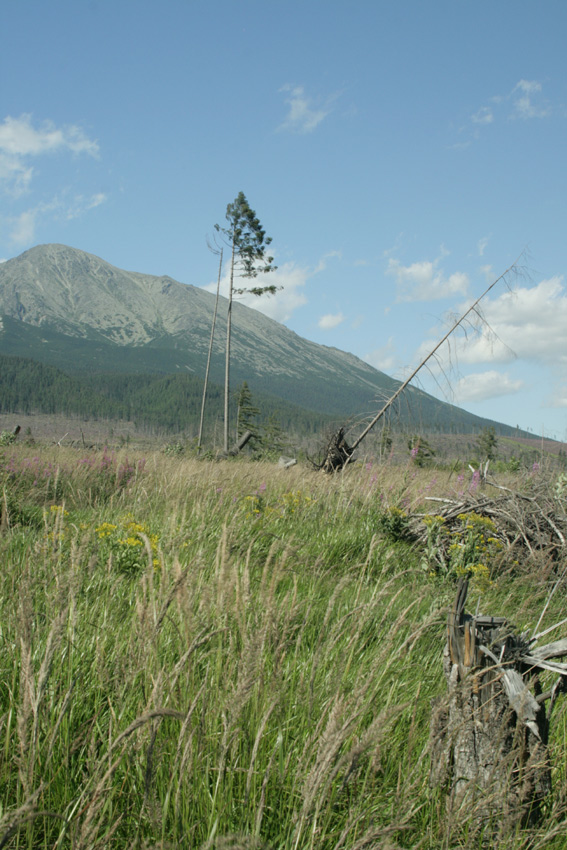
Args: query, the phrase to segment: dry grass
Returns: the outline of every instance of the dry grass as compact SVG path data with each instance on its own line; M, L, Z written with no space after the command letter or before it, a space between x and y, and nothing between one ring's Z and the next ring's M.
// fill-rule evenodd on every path
M430 579L419 567L419 552L383 537L378 519L390 506L416 506L426 495L451 492L452 481L430 472L360 466L332 479L298 467L282 470L267 464L213 463L152 456L127 455L133 473L125 485L117 472L127 456L119 455L108 465L77 463L83 456L59 449L40 458L59 469L38 486L25 474L3 475L8 518L0 539L2 558L0 686L0 847L90 848L101 847L297 848L450 847L458 831L460 846L481 846L481 837L467 836L467 812L447 818L442 797L428 789L428 736L431 699L444 691L441 663L446 609L453 587ZM508 577L490 593L489 605L499 605L540 604L547 586ZM556 824L564 803L557 796L541 829L529 839L562 847ZM564 713L555 718L554 760L556 776L563 776ZM527 847L524 834L506 846Z

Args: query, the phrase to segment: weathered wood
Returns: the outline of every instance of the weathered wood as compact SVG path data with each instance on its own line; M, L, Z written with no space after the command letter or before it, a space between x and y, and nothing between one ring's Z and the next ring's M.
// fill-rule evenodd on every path
M567 655L567 639L562 639L538 648L537 646L530 649L530 655L538 659L548 659Z
M449 695L436 703L431 722L431 785L446 788L450 810L465 809L475 826L496 835L502 823L535 822L542 802L550 790L550 773L547 746L547 720L544 705L536 698L540 691L536 674L522 661L529 641L512 633L504 617L469 616L464 611L469 581L463 578L459 583L454 604L448 616L448 638L443 661Z
M253 436L253 431L247 430L239 439L228 452L219 452L218 457L222 458L233 457L238 455L239 453L246 445Z
M315 464L317 468L321 469L328 473L339 471L345 466L353 461L353 450L346 441L345 436L346 428L340 428L329 440L324 453L324 460L319 464Z

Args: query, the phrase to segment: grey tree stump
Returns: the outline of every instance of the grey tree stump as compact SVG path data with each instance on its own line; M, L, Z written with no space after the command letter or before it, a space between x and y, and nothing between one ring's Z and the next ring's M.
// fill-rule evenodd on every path
M511 633L505 618L471 617L464 612L469 580L459 582L456 600L448 619L447 638L443 662L448 694L434 705L430 728L431 786L445 789L449 811L463 816L478 827L496 832L519 823L532 824L538 820L542 802L551 790L550 768L547 744L548 726L544 704L536 668L525 660L530 642Z

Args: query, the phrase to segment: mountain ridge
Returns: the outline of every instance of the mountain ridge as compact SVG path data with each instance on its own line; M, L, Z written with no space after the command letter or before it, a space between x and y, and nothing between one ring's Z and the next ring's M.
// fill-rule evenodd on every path
M215 297L211 293L168 277L121 270L93 254L58 244L39 245L0 265L0 354L26 357L70 371L110 371L140 373L188 373L204 376ZM399 387L399 382L349 353L311 342L254 309L237 302L233 303L233 333L231 343L231 373L233 386L246 380L253 391L261 391L320 413L351 417L372 412ZM412 420L419 426L475 431L496 424L500 433L511 433L515 428L477 417L410 386L397 414L406 424ZM211 368L211 380L222 385L224 374L225 329L221 318L217 325ZM219 317L225 312L228 300L220 296Z

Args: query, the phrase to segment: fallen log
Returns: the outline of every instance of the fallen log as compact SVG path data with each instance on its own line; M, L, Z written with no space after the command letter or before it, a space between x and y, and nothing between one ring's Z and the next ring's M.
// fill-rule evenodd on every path
M232 447L228 452L221 452L216 456L219 458L224 458L233 457L237 456L240 452L247 444L253 436L253 432L247 429L238 440Z

